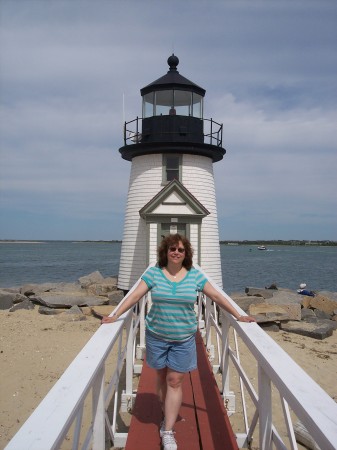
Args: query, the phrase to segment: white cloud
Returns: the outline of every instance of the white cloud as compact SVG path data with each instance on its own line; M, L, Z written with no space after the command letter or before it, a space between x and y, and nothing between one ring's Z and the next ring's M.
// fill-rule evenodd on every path
M140 89L167 72L166 59L173 50L180 57L179 72L206 89L205 116L224 123L223 145L229 150L223 161L215 164L216 185L221 231L240 230L240 239L251 238L267 223L279 238L288 238L305 224L307 234L319 232L325 238L336 239L336 200L336 102L334 98L336 87L336 3L331 1L311 2L306 0L258 2L241 1L215 2L151 2L151 8L146 8L142 2L131 1L125 2L46 2L28 1L2 1L0 41L1 60L0 79L1 101L0 150L1 206L6 218L0 237L8 237L15 219L17 233L21 216L23 234L30 225L29 211L47 223L51 217L59 217L60 228L57 233L67 238L71 220L83 220L83 229L96 222L100 233L104 227L99 218L107 218L106 227L120 236L131 163L121 160L118 148L123 145L123 94L125 99L125 116L128 121L141 115Z

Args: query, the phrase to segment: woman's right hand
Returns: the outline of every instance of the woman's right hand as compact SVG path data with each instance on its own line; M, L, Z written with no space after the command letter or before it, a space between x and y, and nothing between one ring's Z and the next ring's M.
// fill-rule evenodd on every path
M114 323L118 318L118 316L117 315L114 315L110 316L103 316L103 318L101 320L101 324L103 324Z

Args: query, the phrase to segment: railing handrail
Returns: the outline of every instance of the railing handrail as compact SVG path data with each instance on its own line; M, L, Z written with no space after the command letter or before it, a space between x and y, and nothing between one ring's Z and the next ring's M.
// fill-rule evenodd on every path
M121 334L126 323L132 322L133 310L129 310L114 323L100 327L84 347L40 404L9 443L5 450L44 450L57 449L61 444L71 424L81 414L84 400L91 388L95 391L98 420L94 417L93 431L98 429L99 443L94 442L93 449L104 449L104 426L105 406L104 367L105 361ZM262 390L254 400L257 405L260 421L264 418L271 419L271 412L263 410L270 405L261 403L265 392L268 401L268 386L271 381L297 416L303 423L322 450L336 450L337 436L337 405L320 386L316 383L290 358L286 352L256 324L251 324L238 322L230 314L223 312L223 330L228 323L234 328L257 361L260 374L267 385L259 384ZM266 450L271 448L271 439L278 444L277 448L285 448L280 442L271 422L269 426L270 436L266 436L260 448ZM227 298L240 314L245 314L225 292L208 277L210 283ZM140 281L140 278L130 292L134 290ZM127 299L129 293L119 305ZM91 428L89 423L87 436ZM131 327L131 335L135 335ZM216 325L217 333L220 327Z
M257 324L237 322L233 316L224 311L222 312L248 348L257 361L259 365L266 374L294 412L310 433L322 450L337 450L337 405L331 397ZM246 314L217 284L208 277L209 282L242 314ZM199 270L203 271L199 266L195 265Z

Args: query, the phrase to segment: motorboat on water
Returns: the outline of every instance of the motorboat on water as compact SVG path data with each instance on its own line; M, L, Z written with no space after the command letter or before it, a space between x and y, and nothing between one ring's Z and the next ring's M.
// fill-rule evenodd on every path
M268 250L266 249L268 248L263 245L259 246L258 245L258 250Z

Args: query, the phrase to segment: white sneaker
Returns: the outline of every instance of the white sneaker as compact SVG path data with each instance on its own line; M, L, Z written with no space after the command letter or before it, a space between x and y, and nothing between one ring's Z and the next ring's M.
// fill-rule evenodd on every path
M160 425L160 437L162 437L165 430L165 418L164 418Z
M177 445L176 441L174 437L174 432L172 431L163 431L162 436L162 442L163 450L177 450Z

